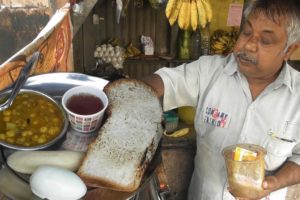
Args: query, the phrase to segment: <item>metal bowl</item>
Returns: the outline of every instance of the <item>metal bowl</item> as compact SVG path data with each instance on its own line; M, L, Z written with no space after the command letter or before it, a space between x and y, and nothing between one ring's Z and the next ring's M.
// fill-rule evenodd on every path
M53 102L59 109L60 110L63 117L63 124L61 128L60 133L53 139L47 142L40 145L34 146L21 146L14 144L7 143L3 141L0 141L0 145L1 145L7 148L15 150L34 150L47 149L54 145L55 144L61 139L63 138L67 131L69 123L65 112L60 104L51 97L39 91L27 89L21 89L20 93L28 92L29 93L34 93L45 97L49 100ZM12 90L8 90L1 94L1 96L7 96L11 91Z

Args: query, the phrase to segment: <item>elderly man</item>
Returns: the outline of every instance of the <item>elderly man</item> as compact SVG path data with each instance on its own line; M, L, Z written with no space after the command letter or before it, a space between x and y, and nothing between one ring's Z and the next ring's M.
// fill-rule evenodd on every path
M291 0L258 0L251 2L244 12L245 18L240 35L234 49L234 53L225 57L219 56L204 56L189 64L184 64L175 68L162 68L153 75L145 77L144 81L155 89L159 96L163 97L164 111L182 106L192 106L196 107L195 128L197 135L197 152L195 158L195 166L189 189L188 200L211 200L234 199L227 190L226 169L223 157L221 152L224 147L239 143L248 143L260 145L266 149L265 168L267 174L262 185L264 190L256 198L271 199L278 200L285 199L286 187L300 182L300 73L294 70L286 61L298 46L300 39L300 8L299 1ZM220 114L215 116L206 110L212 110Z

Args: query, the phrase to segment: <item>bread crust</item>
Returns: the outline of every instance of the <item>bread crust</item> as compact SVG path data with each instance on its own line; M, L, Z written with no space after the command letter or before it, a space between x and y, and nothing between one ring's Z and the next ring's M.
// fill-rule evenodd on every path
M126 82L129 83L133 83L137 85L141 84L146 88L152 92L154 96L155 95L158 99L158 96L154 89L142 81L137 79L131 79L121 78L123 79L119 79L115 81L109 83L105 86L103 90L105 93L109 93L109 92L111 89L112 88L119 84L126 83Z
M152 159L155 153L162 134L162 129L161 125L162 119L162 109L156 92L149 86L143 82L135 79L120 79L110 83L105 86L104 91L107 95L109 100L109 105L106 111L107 119L101 128L100 128L98 137L89 145L88 151L77 173L88 186L93 187L104 187L119 191L132 192L138 189L144 174ZM133 152L133 155L137 154L136 158L129 158L133 160L135 168L134 175L130 178L133 179L123 184L118 183L118 180L114 180L110 177L108 178L93 172L89 167L89 162L92 162L93 157L97 151L102 154L108 153L103 150L97 150L101 148L100 143L104 141L107 137L116 137L109 133L111 126L122 126L122 124L114 124L119 123L115 115L119 112L123 112L124 106L128 106L126 101L129 101L131 97L126 91L121 91L124 87L129 90L138 88L137 96L132 98L137 102L141 101L139 105L127 103L131 107L127 109L138 110L134 106L144 108L146 107L142 103L152 104L150 105L156 109L155 113L158 117L159 121L156 126L157 126L155 131L152 127L152 133L148 133L147 137L142 135L140 136L134 133L134 136L142 137L139 140L148 140L148 145L143 147L143 149L138 152ZM152 99L144 101L138 96L141 91ZM129 129L135 125L125 120L122 123ZM98 163L96 168L109 168L109 165L105 166L105 163ZM118 152L119 149L114 149L113 144L107 148L113 148L109 150ZM126 168L120 168L120 170L125 170L117 173L126 174ZM118 97L119 91L124 95L124 99ZM124 130L124 132L128 131L128 141L131 138L130 131ZM130 155L131 147L129 146L128 153L124 155ZM111 166L114 170L118 170L117 166ZM127 151L126 147L120 146L125 151ZM135 91L128 91L134 94ZM96 172L99 169L93 168ZM125 136L122 140L127 140ZM146 111L152 114L151 111ZM133 119L138 121L140 119ZM135 116L129 116L134 118ZM153 118L149 119L153 121ZM143 124L143 121L139 122ZM114 96L116 93L117 97ZM145 116L141 113L144 118ZM136 148L141 148L140 146Z

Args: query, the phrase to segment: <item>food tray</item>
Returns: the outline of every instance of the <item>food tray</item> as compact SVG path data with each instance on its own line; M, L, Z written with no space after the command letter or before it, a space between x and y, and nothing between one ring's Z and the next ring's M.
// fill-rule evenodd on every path
M78 73L59 72L57 73L51 73L36 75L29 77L26 82L23 88L33 90L39 91L46 94L50 96L57 101L60 106L61 104L61 99L63 94L69 89L76 86L83 85L95 86L101 89L108 83L108 81L100 78ZM4 150L0 152L5 155L0 155L0 164L2 164L2 168L5 164L5 160L4 156L9 154L14 151L4 147L0 147ZM21 175L17 174L19 178L26 181L26 177ZM63 143L58 143L54 148L58 148ZM5 167L1 169L0 170L4 170ZM9 90L10 88L5 89ZM0 194L1 196L1 189Z
M36 90L44 93L48 95L54 99L61 105L61 99L64 93L69 89L76 86L83 85L95 86L101 89L109 82L101 78L96 77L78 73L58 72L56 73L51 73L36 75L29 77L25 84L23 88L27 89ZM148 182L152 175L156 167L161 163L160 148L158 148L154 158L145 174L145 176L142 181L144 183ZM8 155L14 150L6 149L5 147L1 147L0 160L0 170L7 170L5 158L7 154ZM56 149L61 149L67 140L66 141L67 135L63 140L57 143L53 148ZM21 179L28 183L28 178L16 173L19 179ZM70 132L70 127L66 135ZM141 187L144 187L144 184L141 184ZM0 197L2 195L0 189Z

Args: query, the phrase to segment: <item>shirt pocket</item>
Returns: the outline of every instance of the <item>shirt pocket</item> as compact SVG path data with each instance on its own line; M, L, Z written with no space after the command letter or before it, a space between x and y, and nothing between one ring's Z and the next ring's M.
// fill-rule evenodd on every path
M286 121L284 126L283 135L284 138L292 141L300 142L300 122L290 121Z
M267 154L265 158L266 170L272 171L275 170L281 166L288 158L292 156L293 150L295 146L299 143L300 123L296 122L294 122L286 121L284 125L281 134L280 132L278 133L270 131L270 132L267 136L263 146L266 148Z

